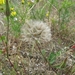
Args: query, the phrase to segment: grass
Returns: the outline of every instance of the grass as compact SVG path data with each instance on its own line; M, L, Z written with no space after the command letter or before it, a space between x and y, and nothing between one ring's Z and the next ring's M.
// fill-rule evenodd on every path
M48 71L51 71L57 75L64 75L62 74L69 75L74 75L75 71L74 59L75 55L74 53L70 52L70 46L75 44L75 34L74 36L75 28L75 23L74 21L75 17L75 13L74 8L75 10L75 4L74 0L62 0L64 1L56 0L26 0L18 1L20 0L12 1L13 0L9 1L9 4L6 4L6 7L4 3L2 4L0 4L0 14L1 14L4 16L0 18L0 21L3 28L4 27L5 27L5 30L1 31L5 33L1 34L3 33L0 33L0 71L3 75L41 75L39 74L44 75L48 74ZM49 34L51 34L52 35L51 38L52 38L49 42L47 39L48 39ZM47 31L50 29L51 29L50 33ZM42 39L43 40L42 42L38 39ZM45 40L46 40L48 41L46 43ZM2 24L3 22L4 24L4 26ZM25 33L22 35L20 34ZM5 11L6 13L6 14L4 13ZM32 40L32 42L29 41ZM9 10L10 7L10 12ZM38 21L38 26L37 24ZM25 37L22 36L24 35ZM44 24L45 22L45 26ZM23 33L22 31L23 29ZM48 38L46 39L44 38ZM41 37L42 36L44 37Z

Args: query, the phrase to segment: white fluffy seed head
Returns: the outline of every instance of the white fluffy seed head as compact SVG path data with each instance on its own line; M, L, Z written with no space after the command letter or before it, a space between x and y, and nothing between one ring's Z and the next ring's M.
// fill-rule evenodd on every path
M21 29L22 33L21 32L22 40L30 43L36 42L34 41L36 40L42 43L49 42L51 39L51 30L49 26L45 23L43 21L29 20L30 21L26 21L26 22L22 27Z

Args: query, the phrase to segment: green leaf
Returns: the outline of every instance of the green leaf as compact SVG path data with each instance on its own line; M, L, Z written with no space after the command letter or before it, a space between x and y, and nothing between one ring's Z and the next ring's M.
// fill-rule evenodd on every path
M61 63L59 68L65 68L67 60L67 58L65 58L65 60Z
M48 58L48 59L51 65L52 64L55 62L56 58L56 54L53 52L51 52Z
M72 69L72 73L74 73L75 71L75 64L74 64Z
M2 54L2 50L0 50L0 54Z
M1 36L1 39L4 40L5 40L5 36Z
M56 61L56 59L61 53L61 51L57 51L56 53L52 52L50 54L48 58L48 59L51 65L52 64Z
M0 37L0 42L2 42L1 38Z
M1 36L0 38L0 42L4 41L5 40L5 36Z
M61 52L61 50L57 52L56 53L56 57L60 56Z
M46 51L44 49L41 51L44 56L46 53Z

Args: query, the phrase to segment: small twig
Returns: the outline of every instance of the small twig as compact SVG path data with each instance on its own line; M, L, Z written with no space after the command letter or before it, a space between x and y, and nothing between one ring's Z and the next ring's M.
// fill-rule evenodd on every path
M15 71L16 73L16 75L19 75L13 64L10 60L10 58L8 58L8 60L11 65Z
M69 75L73 67L72 65L67 71L65 75Z

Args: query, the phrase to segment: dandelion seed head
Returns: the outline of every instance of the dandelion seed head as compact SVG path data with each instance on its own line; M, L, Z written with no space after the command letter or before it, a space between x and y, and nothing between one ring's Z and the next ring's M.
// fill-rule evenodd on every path
M29 20L30 21L26 21L26 22L22 27L21 29L22 33L21 32L22 39L21 40L31 43L35 42L35 40L36 40L42 43L47 42L49 42L51 39L51 30L49 26L45 23L43 21Z

